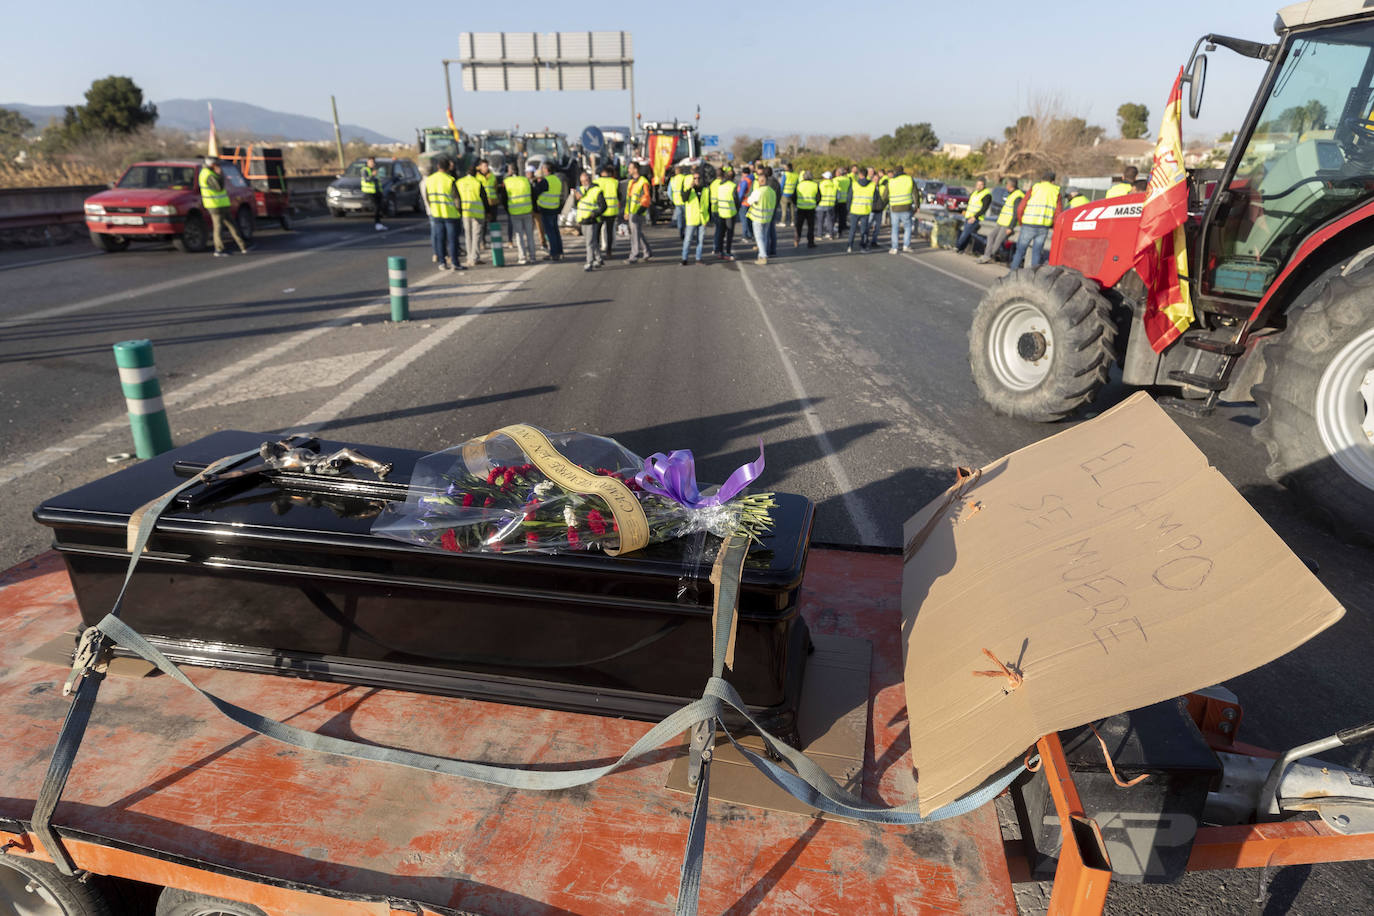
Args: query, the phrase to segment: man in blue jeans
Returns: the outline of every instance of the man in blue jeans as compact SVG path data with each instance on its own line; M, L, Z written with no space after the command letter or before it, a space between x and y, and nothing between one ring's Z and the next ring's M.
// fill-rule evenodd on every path
M782 212L782 206L775 206L771 218L768 223L766 246L764 248L767 257L776 257L777 238L776 227ZM774 173L772 167L764 167L762 180L774 191L774 197L775 201L781 201L781 184L773 178Z
M899 237L905 232L900 250L909 251L914 218L919 206L914 180L905 174L901 166L896 166L892 177L888 183L887 198L892 220L890 254L899 253Z
M1054 183L1055 173L1050 169L1041 174L1041 180L1032 186L1025 199L1017 242L1010 269L1015 271L1021 268L1027 247L1031 248L1031 269L1044 264L1044 245L1057 214L1061 208L1062 196L1061 189Z

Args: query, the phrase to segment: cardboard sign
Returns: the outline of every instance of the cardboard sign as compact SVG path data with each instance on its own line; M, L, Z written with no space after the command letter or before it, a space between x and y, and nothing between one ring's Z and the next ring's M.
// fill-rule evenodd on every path
M968 792L1030 747L1042 735L1163 700L1236 677L1295 648L1342 617L1341 606L1151 398L1141 392L1094 419L971 472L906 523L902 604L905 683L913 760L923 812L932 811ZM985 648L1013 674L1004 675Z

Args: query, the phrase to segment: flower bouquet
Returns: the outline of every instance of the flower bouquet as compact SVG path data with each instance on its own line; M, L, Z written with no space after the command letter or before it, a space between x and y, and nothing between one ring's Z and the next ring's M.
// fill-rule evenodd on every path
M740 467L720 486L699 490L691 451L681 450L642 459L612 439L578 432L551 433L532 426L517 424L425 457L415 463L405 504L385 511L374 524L373 533L450 552L508 552L599 550L615 556L655 543L703 531L722 537L740 533L756 540L770 529L769 509L775 506L771 493L746 495L743 491L765 468L761 442L758 460Z

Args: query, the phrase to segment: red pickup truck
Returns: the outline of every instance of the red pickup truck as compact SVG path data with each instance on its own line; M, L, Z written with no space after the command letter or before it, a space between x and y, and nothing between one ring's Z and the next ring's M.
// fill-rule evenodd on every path
M86 224L93 243L105 252L123 251L133 239L167 239L180 251L193 252L205 250L211 235L210 221L201 207L198 178L202 162L193 159L138 162L131 165L113 186L86 199L84 206ZM255 225L255 191L234 164L225 162L223 166L225 185L230 197L230 208L240 233L246 241L251 238Z

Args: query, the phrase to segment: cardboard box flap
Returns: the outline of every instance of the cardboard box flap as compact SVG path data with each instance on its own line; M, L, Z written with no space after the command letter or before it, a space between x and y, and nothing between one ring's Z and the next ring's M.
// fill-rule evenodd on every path
M1045 734L1167 699L1238 676L1293 649L1342 617L1341 606L1148 395L1140 393L1087 422L1002 458L961 480L906 523L902 605L905 681L912 749L923 813L934 810L970 791ZM984 648L1024 679L1016 687L983 652Z

